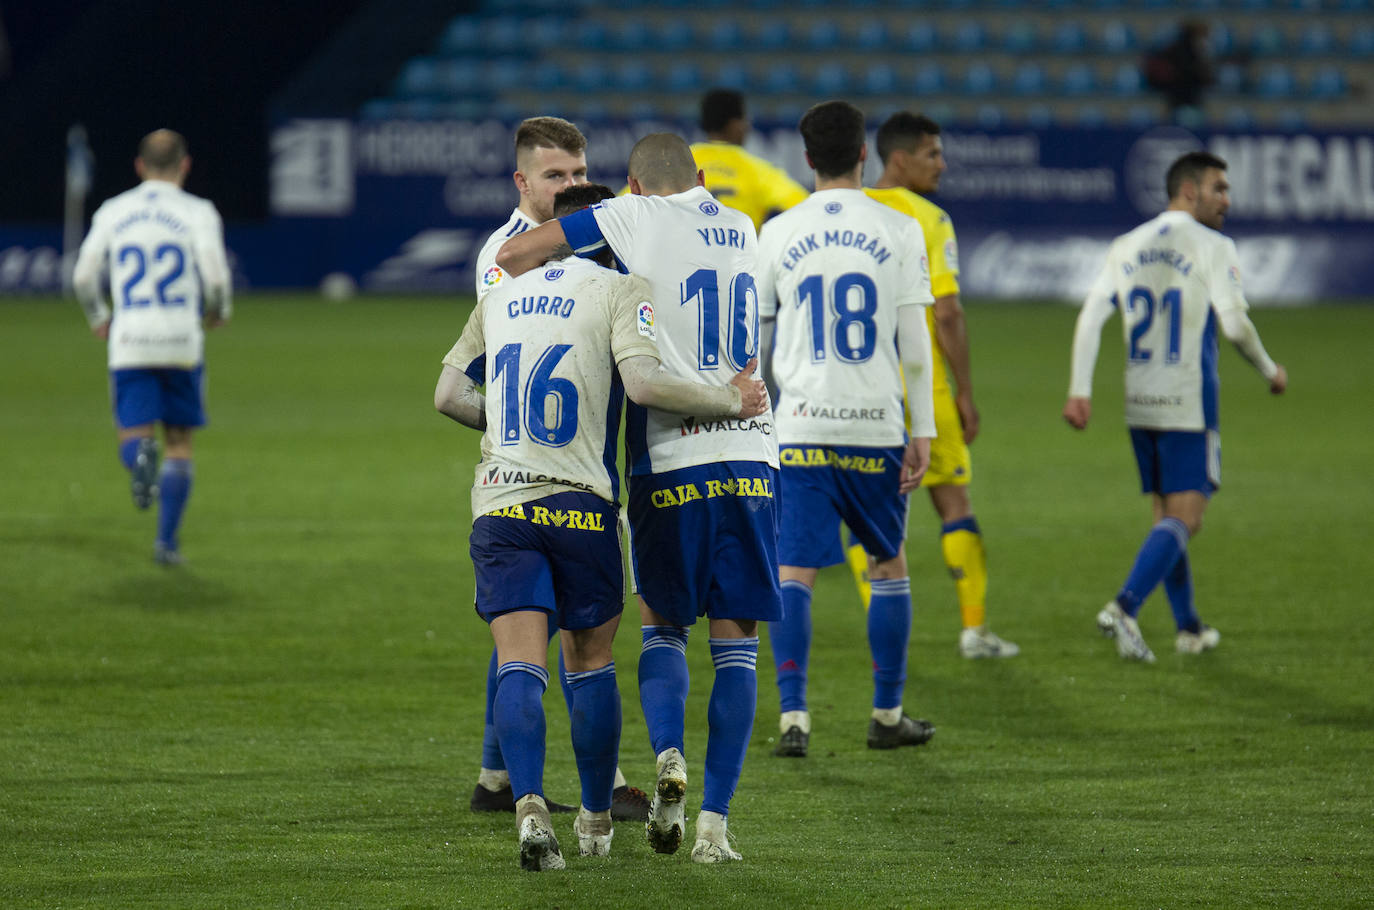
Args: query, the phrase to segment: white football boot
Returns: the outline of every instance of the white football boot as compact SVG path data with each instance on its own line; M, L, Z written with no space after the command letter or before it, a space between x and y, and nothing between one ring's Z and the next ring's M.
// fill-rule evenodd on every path
M1199 633L1193 633L1181 630L1177 633L1176 642L1176 652L1183 654L1198 654L1215 648L1219 645L1220 635L1216 628L1203 624Z
M1124 612L1114 598L1100 610L1096 618L1097 626L1104 636L1115 639L1119 655L1124 658L1149 663L1155 662L1155 656L1143 638L1136 620Z
M519 838L521 868L530 871L540 871L564 869L566 865L553 829L548 808L543 798L535 794L528 794L516 802L517 827Z
M703 811L698 815L696 822L696 839L691 858L696 863L722 863L742 860L741 854L734 850L730 843L730 836L727 829L727 818L715 812Z
M609 856L613 830L610 810L602 812L591 812L582 806L574 821L573 828L579 843L579 856Z
M967 659L998 658L1009 658L1020 654L1019 645L1006 640L987 630L985 626L963 629L960 636L959 649L962 656Z
M668 748L657 756L657 778L646 831L649 844L657 853L672 854L679 848L685 832L685 809L684 805L687 776L685 758L677 748Z

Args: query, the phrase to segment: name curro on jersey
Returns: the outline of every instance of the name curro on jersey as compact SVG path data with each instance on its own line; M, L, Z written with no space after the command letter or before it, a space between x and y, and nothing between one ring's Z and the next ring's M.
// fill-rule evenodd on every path
M530 295L510 300L506 306L508 316L513 319L523 315L554 315L566 319L570 317L575 305L575 298L564 298L558 295Z

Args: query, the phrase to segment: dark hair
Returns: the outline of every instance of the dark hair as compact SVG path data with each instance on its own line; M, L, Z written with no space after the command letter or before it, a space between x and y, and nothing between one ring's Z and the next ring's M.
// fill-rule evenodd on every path
M555 195L553 203L553 213L555 217L562 217L615 196L614 192L607 186L590 183L584 183L566 187Z
M799 125L807 154L816 173L822 177L839 177L851 172L858 163L866 141L863 113L852 104L842 101L826 101L813 106L803 116Z
M906 111L900 111L890 116L878 129L876 137L877 152L882 162L886 164L891 153L898 149L913 151L924 136L938 136L941 131L939 125L927 116Z
M702 97L700 105L700 127L708 133L719 133L733 120L745 117L745 103L743 95L737 91L729 89L712 89Z
M1166 175L1166 189L1169 200L1175 199L1180 191L1182 184L1189 181L1200 184L1205 171L1211 169L1226 170L1228 164L1218 156L1202 151L1194 151L1183 155L1170 166Z
M138 148L138 157L149 171L157 173L168 173L176 170L189 152L185 138L173 130L159 129L143 137Z

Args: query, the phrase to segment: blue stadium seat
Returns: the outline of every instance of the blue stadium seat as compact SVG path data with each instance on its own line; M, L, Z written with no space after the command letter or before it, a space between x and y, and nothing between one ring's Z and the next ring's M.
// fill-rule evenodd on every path
M1019 20L1009 25L1003 34L1002 47L1005 52L1018 55L1027 54L1035 50L1038 43L1038 35L1035 25L1025 20Z
M1301 131L1307 127L1308 123L1306 115L1300 108L1286 108L1279 113L1278 120L1279 126L1286 131L1293 132Z
M675 19L663 21L651 29L653 48L661 52L672 52L684 50L694 45L694 38L691 28L686 24Z
M1329 55L1335 51L1336 43L1334 35L1329 27L1323 22L1313 22L1303 28L1298 39L1298 49L1301 54L1312 56L1318 56Z
M437 72L438 92L443 97L451 99L460 97L472 92L475 87L483 83L483 63L475 56L461 59L447 59L440 62Z
M987 45L987 35L986 30L982 24L976 20L967 20L960 23L956 28L952 37L952 42L955 49L964 53L977 53L983 51Z
M456 17L449 22L440 38L439 51L445 54L457 54L481 47L483 38L481 23L475 18L467 15Z
M1054 116L1050 107L1043 103L1037 103L1028 106L1025 110L1024 120L1028 126L1038 129L1047 129L1054 124Z
M993 103L985 103L979 105L975 113L975 122L981 129L996 129L1002 126L1006 119L1005 113L1001 106Z
M617 63L612 71L610 83L621 91L628 92L649 90L655 82L654 73L643 57L633 56ZM579 90L583 90L583 80L579 78L578 83ZM591 90L604 90L604 86L593 86Z
M898 45L901 50L916 53L928 53L934 50L938 44L939 36L934 26L926 21L912 23L898 39Z
M860 84L864 92L871 95L887 95L896 94L899 90L899 79L896 69L888 62L877 62L869 65L864 72Z
M800 37L804 47L814 51L823 51L834 50L840 46L842 39L842 34L838 25L835 21L827 19L819 19L804 28Z
M523 88L527 77L527 63L519 58L499 58L478 70L482 73L483 81L488 89L498 93Z
M753 81L748 67L744 62L737 60L732 60L725 63L714 72L713 84L717 86L743 92L749 88Z
M853 45L855 49L863 51L873 51L880 50L886 47L888 40L886 24L880 20L874 19L866 19L860 22L856 30Z
M1232 55L1235 51L1236 41L1233 30L1223 22L1213 22L1209 30L1208 43L1213 56L1224 57Z
M791 39L788 23L784 19L778 18L771 18L760 26L753 39L753 46L763 50L780 50L788 47Z
M1139 66L1134 62L1119 64L1113 73L1111 86L1114 94L1124 97L1131 97L1141 94L1144 90L1144 81Z
M793 64L784 62L769 67L764 76L762 83L764 90L773 94L792 94L799 93L802 89L802 78L799 69Z
M525 47L526 37L524 21L519 17L503 15L489 19L484 23L481 49L487 52L508 53L521 50Z
M527 23L527 34L526 43L528 47L547 50L560 47L565 37L567 21L561 17L553 16L541 16Z
M1224 63L1217 67L1215 90L1221 93L1234 94L1240 93L1245 88L1245 72L1243 66L1237 63Z
M847 91L850 85L849 73L843 64L833 61L824 63L817 68L811 80L811 88L815 93L825 96L834 96L842 94Z
M944 90L947 80L944 68L938 62L930 61L921 65L914 76L913 89L918 95L922 97L940 93Z
M698 92L705 88L700 67L695 63L688 60L677 60L669 68L666 81L666 88L671 92L679 93L688 92Z
M438 69L438 61L430 57L411 58L403 67L394 87L394 94L401 98L418 98L437 94L439 90Z
M1086 63L1076 63L1067 68L1063 74L1061 86L1063 93L1070 96L1081 96L1095 93L1100 90L1095 69Z
M1076 22L1069 21L1062 23L1055 28L1050 41L1050 46L1055 52L1063 54L1075 54L1082 53L1087 47L1087 39L1086 34L1082 26Z
M1263 24L1256 28L1250 38L1249 44L1251 53L1256 56L1277 56L1283 54L1286 49L1286 43L1283 33L1275 26L1271 24Z
M653 35L651 29L641 20L636 18L619 21L607 34L606 45L608 49L623 51L643 51L651 48L653 44Z
M1098 34L1098 46L1107 53L1117 54L1132 53L1139 47L1135 31L1129 22L1118 20L1113 20L1105 23Z
M1314 73L1309 88L1310 94L1315 98L1325 100L1335 99L1344 96L1348 90L1344 73L1340 67L1332 65L1322 67Z
M965 72L961 81L960 86L965 93L972 95L986 95L992 93L997 87L997 77L995 71L986 63L980 61L972 63Z
M699 39L700 47L707 50L722 51L729 51L736 50L744 46L744 35L739 23L734 18L727 18L709 21L700 34Z
M1047 86L1047 78L1044 66L1037 62L1029 61L1018 66L1012 78L1011 89L1013 93L1022 96L1033 96L1045 94Z
M1134 129L1144 130L1160 124L1160 116L1158 110L1155 106L1143 104L1134 104L1126 112L1126 124Z
M1356 28L1352 33L1347 44L1347 51L1354 57L1374 57L1374 25L1364 25Z
M605 24L597 20L583 20L574 24L572 29L571 42L580 49L586 51L605 50L609 41L609 33Z
M1265 67L1258 77L1256 84L1256 90L1261 97L1272 99L1291 97L1296 91L1296 82L1292 69L1286 65L1279 63L1272 63Z
M1104 111L1096 105L1089 104L1080 106L1077 113L1076 120L1079 126L1087 128L1100 128L1106 125L1107 119Z
M531 81L534 88L543 91L553 91L558 90L571 83L571 79L560 64L553 60L542 60L537 63L532 70Z

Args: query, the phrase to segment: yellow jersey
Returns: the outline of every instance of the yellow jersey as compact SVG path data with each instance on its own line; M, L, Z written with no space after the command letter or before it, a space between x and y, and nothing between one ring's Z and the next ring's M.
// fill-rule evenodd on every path
M865 188L864 192L870 197L916 219L923 230L930 273L932 295L937 299L959 293L957 244L951 218L945 211L924 197L903 187L886 188ZM928 307L927 316L933 348L939 355L942 368L935 371L934 379L936 391L949 390L948 368L944 353L939 344L934 322L934 307Z
M720 202L745 214L753 220L756 232L768 217L797 204L809 196L809 192L782 169L734 144L722 141L709 141L692 144L691 150L699 169L705 172L705 187Z

